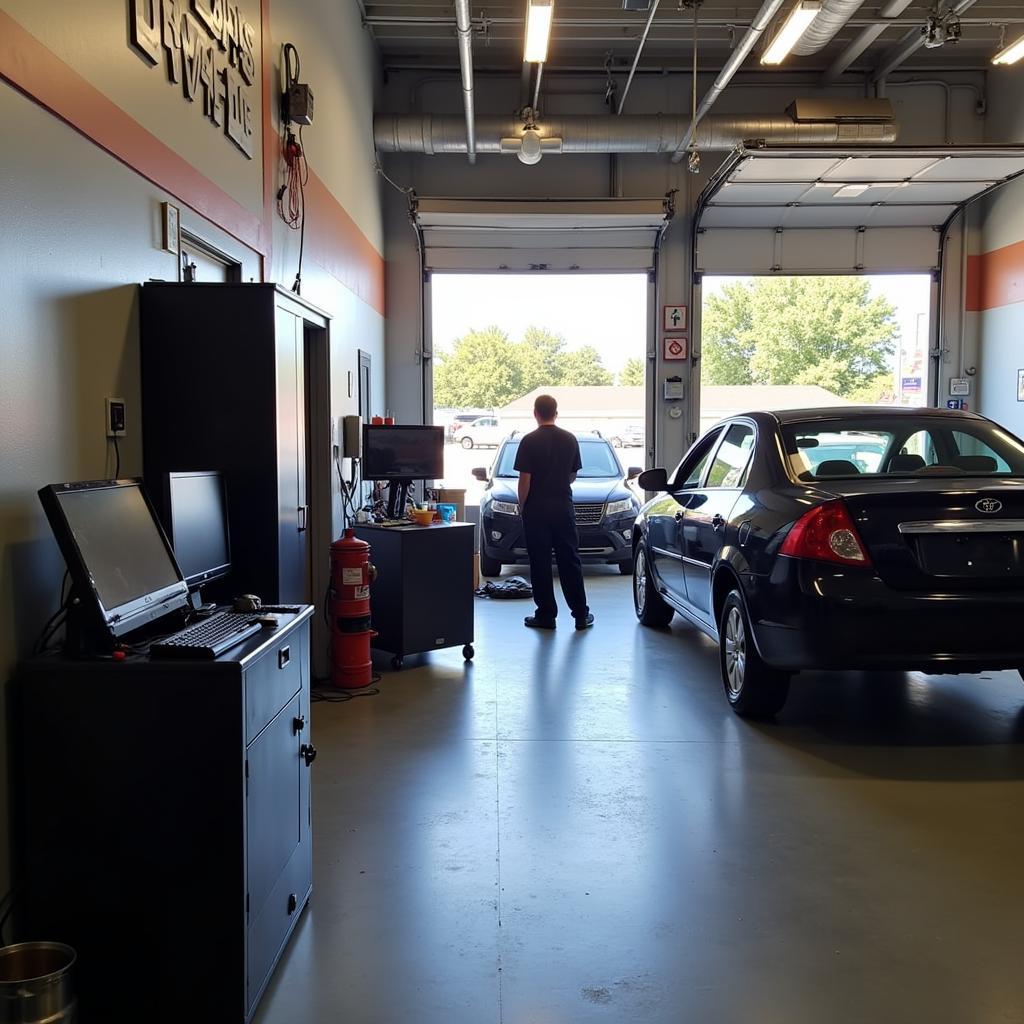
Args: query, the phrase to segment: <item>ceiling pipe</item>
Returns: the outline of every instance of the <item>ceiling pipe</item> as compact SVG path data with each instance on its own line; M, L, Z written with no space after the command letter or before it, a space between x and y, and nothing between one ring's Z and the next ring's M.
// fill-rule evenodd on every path
M469 6L469 0L455 0L455 7L465 116L466 138L466 151L470 165L476 163L476 136L474 106L473 62L472 51L472 30Z
M693 135L699 148L706 151L728 151L742 144L879 146L896 142L899 126L894 122L795 122L787 116L742 116L722 115L705 118ZM688 117L655 114L651 115L597 116L573 115L545 117L535 128L543 139L560 139L562 154L667 153L678 151L678 140L687 131ZM375 149L384 153L462 154L468 150L462 118L451 115L376 115L374 121ZM523 122L513 117L488 117L477 119L477 152L488 154L501 152L500 140L522 136Z
M672 162L677 163L681 161L694 138L699 123L708 112L736 73L754 46L780 9L785 0L765 0L750 26L733 51L711 88L702 100L679 144L672 156Z
M791 52L796 55L806 56L815 54L831 42L836 35L865 2L865 0L823 0L821 9L802 36L793 47Z
M865 27L834 60L832 64L822 76L821 85L828 85L837 81L843 73L890 27L883 23ZM913 0L890 0L880 8L879 16L888 19L896 19L910 6Z
M906 34L900 42L883 57L882 61L871 74L871 81L876 84L882 81L924 45L926 37L923 26L918 30L912 30ZM957 16L974 6L977 0L958 0L945 5L941 16Z
M660 0L653 0L649 16L638 44L634 58L618 107L617 115L621 115L627 97L643 50L647 40Z

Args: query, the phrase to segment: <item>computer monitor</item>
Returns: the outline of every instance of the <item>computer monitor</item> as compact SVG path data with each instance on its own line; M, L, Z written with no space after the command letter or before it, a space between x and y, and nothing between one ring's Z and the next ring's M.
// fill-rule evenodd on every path
M363 453L362 472L364 480L405 481L443 478L444 427L439 426L363 424Z
M47 485L38 492L44 510L66 563L79 604L78 612L86 617L86 627L100 631L100 640L120 637L156 619L186 606L189 589L176 563L171 548L138 478L112 481L93 481Z
M163 519L176 560L190 589L196 589L204 584L229 574L231 568L229 535L225 483L221 473L212 471L183 471L167 473L166 485L166 510Z

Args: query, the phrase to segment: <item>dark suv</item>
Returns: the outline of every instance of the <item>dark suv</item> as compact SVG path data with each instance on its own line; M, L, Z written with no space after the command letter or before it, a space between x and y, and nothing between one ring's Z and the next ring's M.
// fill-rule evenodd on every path
M621 573L626 576L632 572L632 527L641 503L625 483L642 471L632 467L626 475L609 441L591 434L578 435L582 466L571 489L580 544L580 557L584 564L617 564ZM473 469L473 476L489 484L480 501L481 542L480 567L482 576L498 576L504 564L527 564L528 560L517 494L518 472L513 468L521 437L514 435L501 442L490 476L485 468Z

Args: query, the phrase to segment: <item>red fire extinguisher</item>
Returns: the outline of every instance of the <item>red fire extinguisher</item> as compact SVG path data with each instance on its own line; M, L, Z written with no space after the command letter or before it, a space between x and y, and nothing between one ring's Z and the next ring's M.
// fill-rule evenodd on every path
M331 630L331 681L336 687L352 689L370 685L373 676L370 649L370 639L377 634L371 629L370 584L376 577L376 570L369 560L370 545L354 536L354 530L347 527L343 536L331 544L331 589L329 607Z

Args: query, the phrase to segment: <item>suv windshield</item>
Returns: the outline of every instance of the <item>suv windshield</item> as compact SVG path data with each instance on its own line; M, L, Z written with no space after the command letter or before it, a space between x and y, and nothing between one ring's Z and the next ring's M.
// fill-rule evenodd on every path
M789 469L794 477L803 481L839 478L936 475L954 477L1001 476L1024 476L1024 444L1008 433L987 422L937 416L880 416L876 417L783 424L782 433Z
M577 474L577 479L622 477L624 474L610 443L604 440L579 439L582 467ZM501 450L494 473L495 477L510 478L517 478L519 474L514 468L514 464L519 445L518 439L506 443Z

